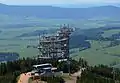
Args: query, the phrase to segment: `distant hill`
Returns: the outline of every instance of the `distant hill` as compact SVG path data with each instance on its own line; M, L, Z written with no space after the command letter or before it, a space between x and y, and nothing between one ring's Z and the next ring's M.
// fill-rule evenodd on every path
M53 19L57 18L55 19L80 19L84 18L85 19L97 17L109 17L118 18L120 14L120 9L119 7L111 6L102 6L98 7L82 8L62 8L58 7L46 6L18 6L8 5L0 4L0 14L3 14L17 16L33 16L41 18Z

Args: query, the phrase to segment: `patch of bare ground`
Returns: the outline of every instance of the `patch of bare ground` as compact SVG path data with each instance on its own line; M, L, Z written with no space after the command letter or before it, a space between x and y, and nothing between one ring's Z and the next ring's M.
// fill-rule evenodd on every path
M47 82L39 80L35 80L30 83L47 83Z

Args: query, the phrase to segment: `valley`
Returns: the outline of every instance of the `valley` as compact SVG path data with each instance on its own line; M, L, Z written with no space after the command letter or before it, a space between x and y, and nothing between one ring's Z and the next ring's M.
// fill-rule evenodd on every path
M38 44L38 39L39 39L38 35L49 34L47 35L52 34L58 29L59 29L61 24L69 24L71 28L72 27L75 27L75 32L71 35L70 44L70 49L71 57L77 60L77 59L81 57L88 61L89 65L95 65L102 64L109 65L114 63L119 64L120 62L120 51L119 53L120 45L120 21L119 17L120 9L119 7L111 6L92 7L90 8L69 8L61 8L57 7L41 6L37 7L36 5L35 7L29 6L25 6L21 7L17 6L12 6L1 4L0 3L0 8L6 10L4 11L0 10L1 11L0 16L0 52L14 52L19 54L19 58L28 57L34 57L38 55L38 49L37 51L36 47ZM52 10L56 9L60 10L59 11L59 15L58 13L53 14ZM49 8L52 11L49 11L49 15L46 15L46 12ZM19 8L19 14L16 12L12 13L12 11L17 11L17 8ZM65 11L64 17L60 15ZM70 15L68 17L68 13L66 13L66 11L69 11ZM110 12L114 12L114 14L112 14L112 17ZM39 7L40 11L38 12L37 8L38 9ZM27 9L30 11L26 12L26 10ZM42 11L44 9L46 9L46 11ZM107 10L111 8L111 11ZM32 9L33 10L29 10L31 7ZM10 9L13 8L12 10Z
M8 28L10 27L3 28L5 27L0 27L1 32L0 35L0 52L15 52L19 54L20 56L20 58L27 57L33 57L38 55L38 51L37 49L32 47L28 48L26 47L29 46L37 46L38 42L38 36L39 34L43 35L43 33L51 34L53 33L59 28L58 24L56 22L62 22L64 21L72 26L77 26L76 29L76 30L71 37L70 44L71 50L74 49L75 49L74 51L71 55L74 59L78 59L78 58L82 57L89 62L90 65L95 65L102 64L109 65L115 62L119 63L120 61L120 55L119 48L120 50L120 45L115 46L111 47L103 48L107 46L111 43L111 40L106 40L108 41L102 40L97 40L100 36L105 37L110 37L114 34L118 34L120 30L119 26L118 29L114 29L114 28L109 30L112 26L114 27L119 25L111 25L111 27L104 27L105 25L108 26L104 23L102 23L99 27L99 23L102 20L98 20L95 24L95 21L93 19L93 22L88 20L87 20L83 22L87 25L81 24L84 23L80 21L79 20L77 24L69 24L72 23L68 20L58 20L56 21L56 19L52 21L50 19L46 20L41 20L40 24L41 23L45 23L45 21L49 24L57 25L55 28L55 26L51 26L49 25L45 27L40 26L28 27ZM79 49L84 49L82 50L78 51L80 50ZM105 22L107 22L106 19ZM52 22L52 23L48 23L50 22ZM75 51L76 50L77 48L77 51ZM75 21L74 23L76 23ZM34 23L34 20L33 21ZM82 26L84 27L81 27ZM115 56L116 55L118 56Z

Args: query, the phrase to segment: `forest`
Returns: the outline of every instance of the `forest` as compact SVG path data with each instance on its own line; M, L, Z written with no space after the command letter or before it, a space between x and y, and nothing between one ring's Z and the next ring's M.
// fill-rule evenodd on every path
M78 77L77 79L77 83L105 83L109 81L109 83L115 83L117 80L119 83L120 79L120 70L118 69L113 68L103 65L94 66L93 68L93 66L89 66L87 62L87 61L84 60L80 58L79 61L76 61L71 59L70 62L70 69L71 73L73 73L77 71L81 68L85 68L85 71L82 72L81 77ZM64 73L68 73L68 67L66 63L67 62L59 62L56 60L43 60L27 58L22 58L24 59L20 59L16 61L11 62L3 63L0 64L0 83L16 83L18 78L21 73L28 72L32 70L32 65L37 64L39 64L47 62L51 63L52 65L58 68L58 70L62 70ZM57 78L52 79L54 78L42 78L43 80L50 81L47 83L60 83L60 81L65 81L60 77L61 78L57 77L55 77Z
M17 79L21 73L28 72L32 70L32 65L46 63L51 63L53 66L58 68L58 70L62 70L64 73L68 73L68 67L66 63L67 62L62 62L60 63L56 60L42 60L36 59L26 58L26 59L24 58L22 59L21 59L14 61L5 63L1 63L0 66L0 83L16 83L17 81ZM79 62L76 61L71 59L70 61L71 63L70 67L71 71L71 73L73 73L77 71L78 71L80 66L79 67ZM81 62L84 63L86 66L87 64L87 62L85 61Z

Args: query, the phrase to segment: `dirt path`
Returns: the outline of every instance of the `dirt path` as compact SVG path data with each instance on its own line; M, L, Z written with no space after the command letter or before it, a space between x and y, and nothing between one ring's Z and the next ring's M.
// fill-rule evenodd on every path
M65 75L65 79L64 77L65 83L76 83L77 79L78 78L76 77L81 75L81 70L75 73L70 76L69 75ZM30 76L31 78L31 73L29 71L28 73L24 74L26 73L21 74L19 79L18 82L19 83L28 83ZM46 82L37 81L32 82L35 83L44 83Z
M21 74L19 79L18 82L19 83L28 83L30 76L31 78L30 71L29 73L25 73Z
M77 79L76 77L70 76L70 78L69 79L65 79L65 83L76 83Z
M70 76L67 77L69 78L64 78L65 82L66 83L76 83L77 79L77 76L79 76L80 78L82 70L81 72L81 70L75 73Z

